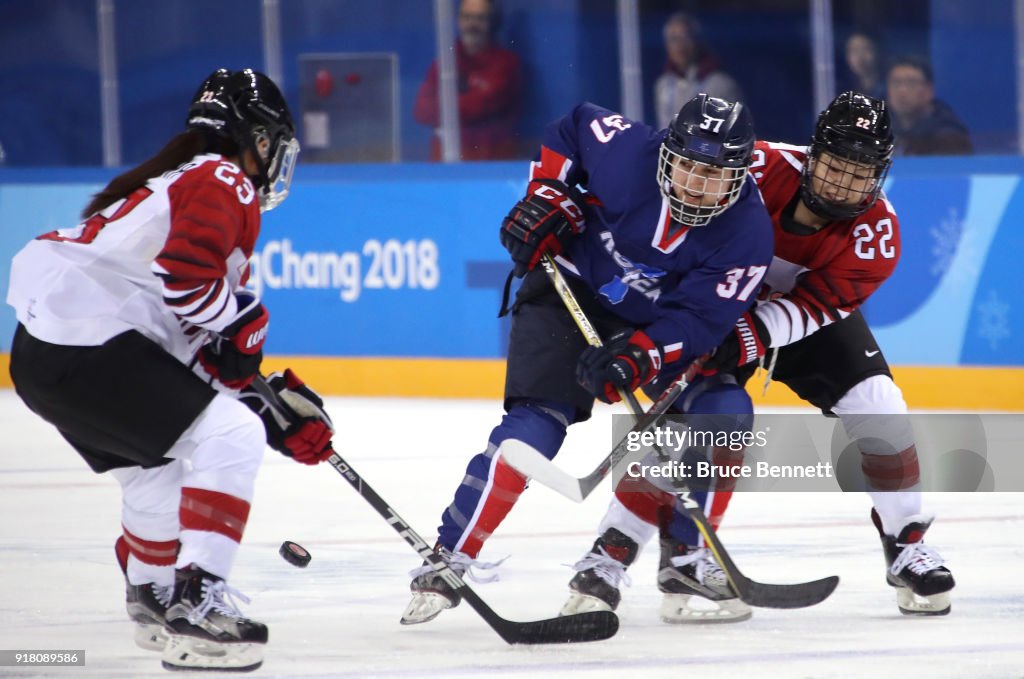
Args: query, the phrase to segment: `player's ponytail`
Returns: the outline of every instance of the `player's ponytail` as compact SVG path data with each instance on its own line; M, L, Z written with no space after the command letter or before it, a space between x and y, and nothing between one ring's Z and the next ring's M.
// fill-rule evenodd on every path
M81 214L82 219L87 218L127 196L144 185L149 179L174 169L201 153L208 152L218 153L227 156L235 156L238 152L237 144L222 136L210 133L203 129L190 129L174 137L157 153L137 166L112 179L104 189L94 195Z

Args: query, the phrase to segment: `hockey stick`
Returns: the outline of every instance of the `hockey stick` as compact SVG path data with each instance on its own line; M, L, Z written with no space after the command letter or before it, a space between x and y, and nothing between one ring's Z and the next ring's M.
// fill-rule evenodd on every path
M504 619L482 600L458 574L452 570L412 528L336 451L327 461L441 577L449 585L472 607L503 640L510 644L534 644L567 643L602 640L612 637L617 632L619 625L618 617L610 611L589 612L541 620L520 622ZM252 386L288 421L293 421L298 416L261 375L257 375Z
M629 452L629 440L636 435L654 427L662 421L662 416L688 385L689 371L677 379L636 422L629 432L619 441L608 455L588 474L582 477L575 477L560 468L534 448L516 439L507 439L501 444L502 456L509 464L525 475L577 502L581 502L595 490L608 474Z
M509 439L502 443L502 453L507 462L524 474L578 502L586 498L624 457L629 452L627 444L631 436L650 429L660 422L663 415L687 386L699 363L695 363L664 391L647 412L643 413L634 395L626 389L618 389L621 398L630 405L634 413L641 413L630 431L595 468L592 472L582 477L573 477L546 458L537 450L519 440ZM541 263L566 307L589 344L593 346L602 346L602 340L579 303L551 256L547 254L542 258Z
M694 522L719 565L740 599L751 606L774 608L801 608L819 603L832 594L840 578L833 576L810 582L785 585L760 583L750 579L740 571L717 536L716 532L698 503L691 499L687 485L680 479L669 477L683 510ZM549 253L544 255L542 263L555 288L589 344L593 346L602 346L600 336L589 320ZM643 430L651 426L650 413L645 414L634 396L630 392L626 401L637 422L633 429ZM664 398L678 386L680 393L685 386L686 379L680 379L659 400L656 406L665 399L662 412L675 400ZM660 460L667 460L667 455L656 445L654 449ZM605 460L611 460L628 435ZM551 466L555 465L537 452L537 456ZM543 474L534 478L542 483L546 482ZM515 465L506 455L506 462ZM624 396L628 394L623 390L619 391Z
M542 265L553 285L576 324L590 346L601 347L603 342L576 298L574 293L561 273L558 269L554 259L549 253L545 253L541 260ZM623 387L618 387L617 391L623 402L628 404L635 414L642 410L633 393Z

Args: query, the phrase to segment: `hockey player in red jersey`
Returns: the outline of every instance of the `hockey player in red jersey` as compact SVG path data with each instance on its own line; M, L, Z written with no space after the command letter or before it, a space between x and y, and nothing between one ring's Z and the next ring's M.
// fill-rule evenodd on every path
M954 579L937 552L922 541L934 517L922 511L918 460L906 404L881 351L858 308L893 273L900 254L899 222L881 187L892 159L893 138L885 102L852 92L841 93L819 117L809 148L758 141L751 169L773 221L775 240L774 258L765 279L760 303L744 315L704 367L735 376L741 384L749 380L760 361L767 365L770 378L784 383L806 401L838 419L861 450L861 465L874 506L870 516L883 542L887 582L896 588L898 608L905 614L941 615L949 612ZM602 539L613 538L596 569L592 552L570 585L573 591L564 612L608 609L619 600L618 585L638 549L660 529L662 550L658 583L665 596L661 617L670 622L734 621L750 617L691 603L691 597L708 598L687 556L703 544L691 521L677 511L667 511L675 502L671 493L617 492L601 525ZM713 524L720 522L732 491L719 491L709 517ZM678 545L665 529L674 522L694 537L688 547Z
M42 235L25 246L13 260L8 298L19 319L12 345L10 371L17 393L32 410L54 425L96 473L109 471L122 486L122 532L114 547L126 578L128 615L137 623L138 645L160 651L167 669L251 670L260 666L268 627L243 615L233 601L239 594L226 584L247 523L256 475L267 443L302 463L315 464L331 454L329 419L312 417L283 426L259 417L260 401L247 386L259 372L269 313L245 287L249 262L260 228L261 214L286 198L299 149L289 108L275 84L261 73L220 69L205 79L190 103L186 130L169 141L155 156L112 180L86 207L79 226ZM316 403L316 397L290 373L276 384Z

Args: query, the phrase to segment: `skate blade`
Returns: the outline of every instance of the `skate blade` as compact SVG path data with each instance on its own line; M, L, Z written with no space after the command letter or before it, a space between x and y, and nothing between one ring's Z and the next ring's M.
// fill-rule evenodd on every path
M444 610L452 607L451 601L444 596L435 592L415 592L400 620L401 625L412 625L424 623L434 619Z
M168 636L163 626L155 624L136 623L134 633L134 641L137 646L145 650L158 651L163 651L168 640Z
M929 616L947 615L951 610L950 596L948 592L940 593L926 597L914 594L909 588L901 587L897 589L897 604L902 614L906 615Z
M663 621L672 624L710 624L741 622L752 618L752 611L750 607L738 598L713 601L697 596L682 594L666 593L661 604L660 614Z
M263 644L251 643L220 643L183 635L169 635L168 641L162 655L162 665L165 669L173 671L197 670L246 672L256 670L263 664Z
M589 612L606 611L613 611L614 609L605 601L597 597L573 591L559 613L559 616L566 616Z

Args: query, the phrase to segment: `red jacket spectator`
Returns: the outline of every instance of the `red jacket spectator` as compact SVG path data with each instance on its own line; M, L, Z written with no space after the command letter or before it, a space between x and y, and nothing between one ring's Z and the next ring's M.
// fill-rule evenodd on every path
M457 40L455 45L458 76L458 105L461 133L461 160L480 160L507 159L519 157L516 130L520 112L522 73L519 57L513 52L491 44L471 55L465 49L461 40ZM440 124L438 65L436 60L430 67L416 97L414 116L417 122L435 127ZM439 137L435 134L432 142L431 159L441 160L441 146Z

